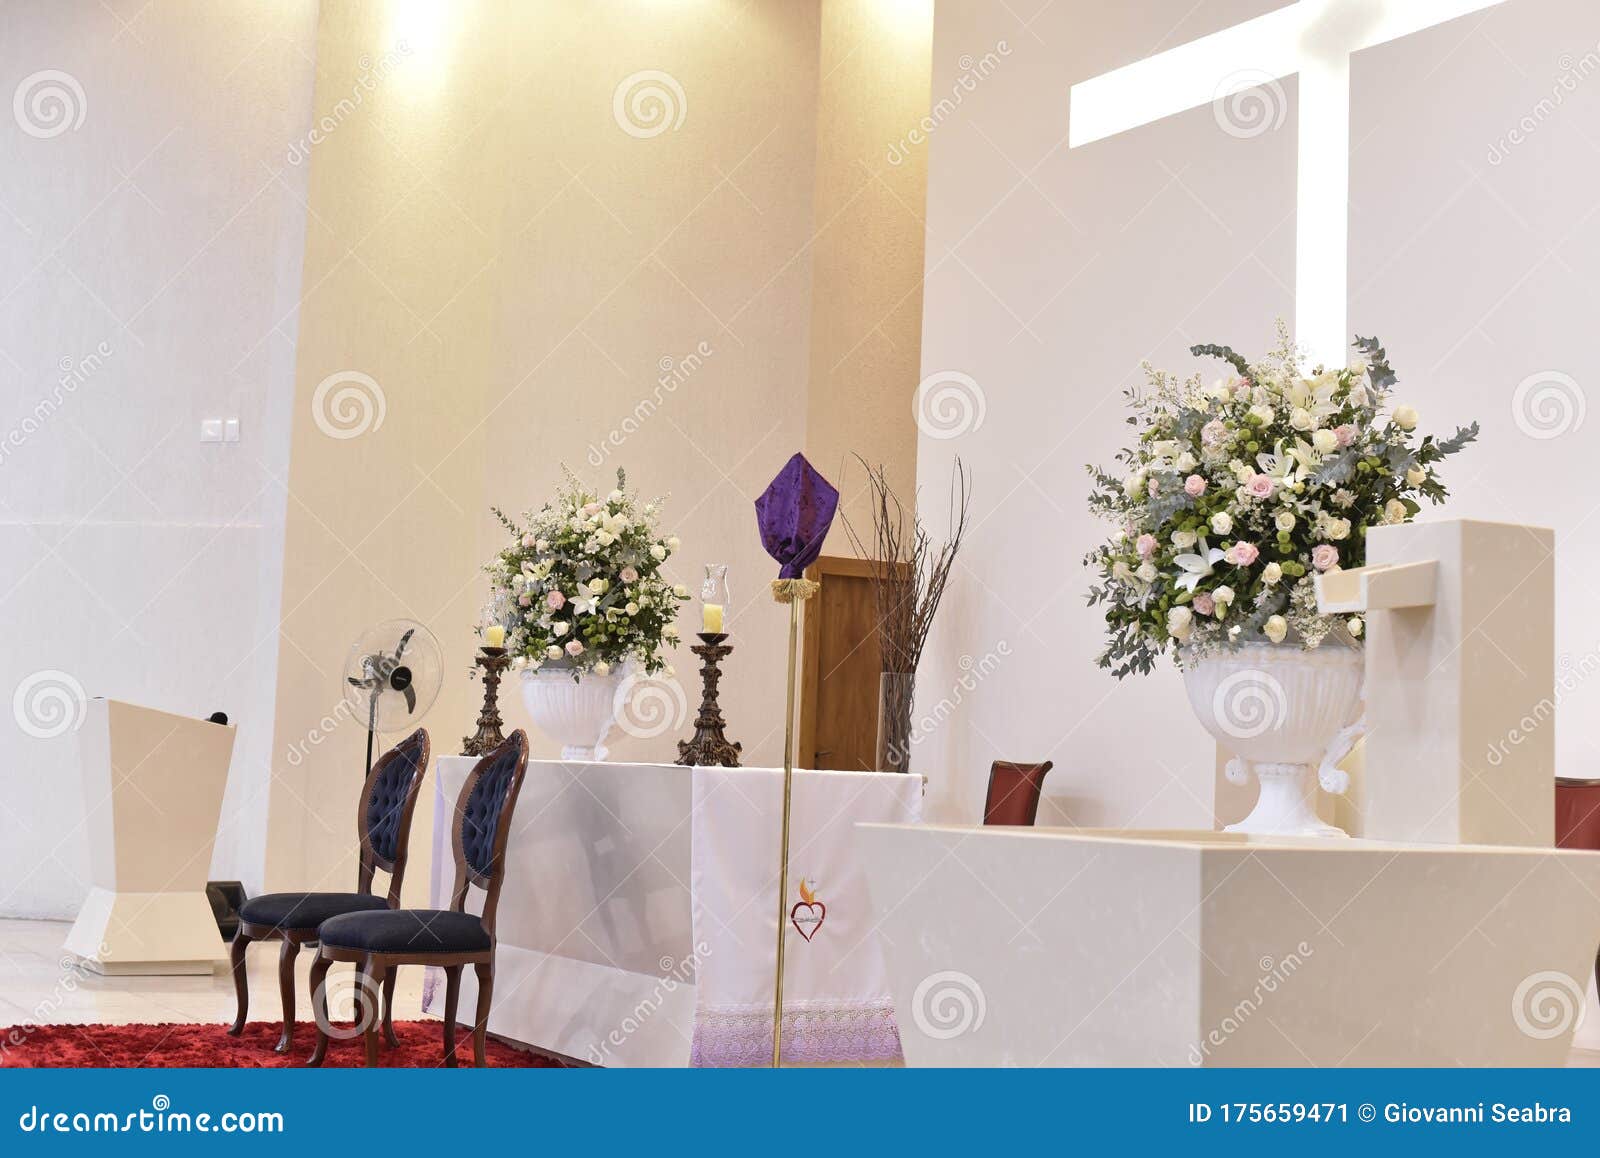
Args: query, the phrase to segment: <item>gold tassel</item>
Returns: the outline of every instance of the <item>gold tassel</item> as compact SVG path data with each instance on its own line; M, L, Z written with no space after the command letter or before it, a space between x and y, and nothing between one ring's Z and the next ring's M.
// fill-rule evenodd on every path
M778 602L786 604L809 599L819 591L819 583L801 577L800 579L780 579L772 581L771 588L774 599Z

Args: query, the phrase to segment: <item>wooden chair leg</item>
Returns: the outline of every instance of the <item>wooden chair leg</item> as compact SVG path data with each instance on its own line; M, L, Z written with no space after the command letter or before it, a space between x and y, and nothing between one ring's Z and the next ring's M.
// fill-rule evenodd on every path
M369 958L362 964L362 976L359 988L363 996L360 1024L363 1034L367 1067L371 1068L379 1066L380 1044L380 1025L382 1018L382 1006L378 995L385 979L386 966Z
M474 1063L477 1068L484 1068L486 1064L486 1043L487 1023L491 1006L494 977L493 961L476 963L475 968L478 986L477 1010L473 1036Z
M331 1027L329 1019L326 989L326 979L332 961L319 953L313 961L309 981L311 1003L318 1033L316 1045L307 1065L311 1067L320 1067L326 1055Z
M246 950L252 939L241 931L236 933L230 951L233 978L236 992L237 1006L236 1018L227 1032L233 1036L240 1036L246 1023L249 1000L246 961Z
M458 965L442 967L446 978L446 993L443 1030L444 1038L444 1066L452 1068L457 1066L456 1050L456 1026L462 968Z
M383 1027L384 1041L389 1048L399 1049L399 1043L393 1026L393 1006L398 970L398 965L389 969L384 979L383 988Z
M274 1048L274 1052L281 1054L289 1052L293 1037L295 1014L295 968L300 946L298 942L285 938L280 952L279 977L283 1022L280 1040Z

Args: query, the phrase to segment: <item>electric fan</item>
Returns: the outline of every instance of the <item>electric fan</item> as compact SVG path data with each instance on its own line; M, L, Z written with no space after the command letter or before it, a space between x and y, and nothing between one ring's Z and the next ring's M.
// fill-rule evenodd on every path
M442 685L442 656L438 640L424 625L404 618L382 622L364 631L352 646L346 666L344 696L351 708L365 713L368 731L365 769L370 772L375 732L400 730L412 726L432 705Z

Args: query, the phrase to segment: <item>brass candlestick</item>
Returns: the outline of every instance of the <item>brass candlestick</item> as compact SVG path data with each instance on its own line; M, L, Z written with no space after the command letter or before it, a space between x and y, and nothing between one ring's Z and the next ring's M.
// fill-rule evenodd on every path
M733 648L725 644L727 633L699 633L701 645L692 647L692 651L702 659L703 698L695 722L695 735L690 741L679 741L679 765L716 766L738 768L741 743L727 741L724 722L719 703L720 662L732 652Z
M463 739L462 755L483 756L504 742L505 738L501 731L503 722L498 709L498 689L503 672L510 666L510 657L505 647L481 647L474 662L483 669L484 703L477 721L477 733Z

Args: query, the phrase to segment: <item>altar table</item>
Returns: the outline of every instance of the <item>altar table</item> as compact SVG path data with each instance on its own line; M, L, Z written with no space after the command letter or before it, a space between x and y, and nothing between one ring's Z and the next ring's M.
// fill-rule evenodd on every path
M489 1032L547 1052L607 1066L766 1065L770 1063L782 770L691 768L674 765L530 761L513 822L497 925L496 981ZM857 822L914 823L920 820L922 781L914 775L796 770L794 784L786 953L784 1061L794 1063L888 1062L900 1059L900 1044L881 942L852 833ZM430 904L448 908L454 870L451 842L452 806L475 760L449 755L438 759ZM429 970L423 1009L442 1014L444 987L437 970ZM477 998L472 970L464 971L460 1009L468 1018Z

